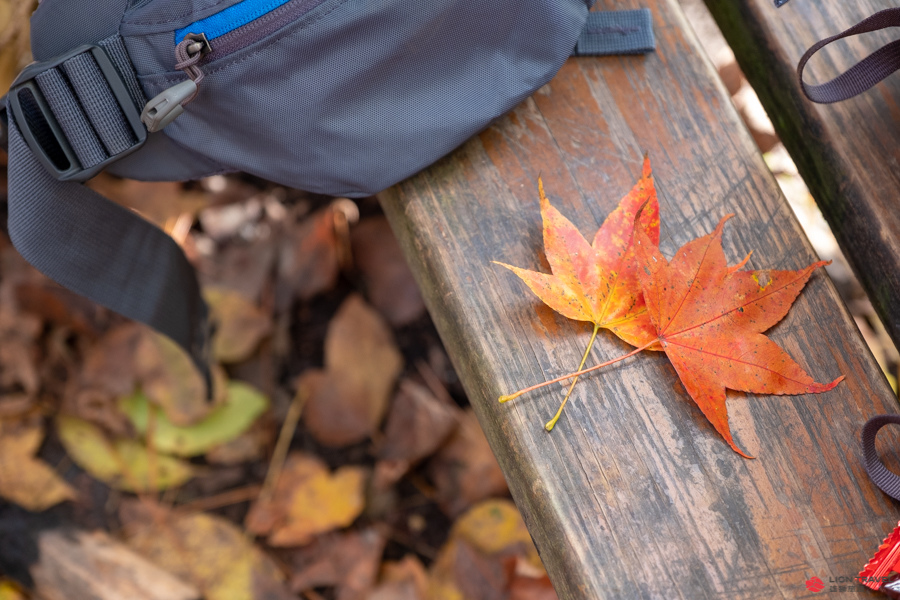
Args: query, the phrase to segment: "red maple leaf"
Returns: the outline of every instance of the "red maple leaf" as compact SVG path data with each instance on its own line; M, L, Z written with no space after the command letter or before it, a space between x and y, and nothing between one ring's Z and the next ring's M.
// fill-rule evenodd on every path
M797 271L777 270L741 271L749 255L739 264L729 267L721 245L721 234L728 215L722 219L713 233L691 241L684 245L670 262L665 259L654 242L639 228L634 228L636 253L641 265L639 277L650 318L657 332L657 338L689 394L716 429L736 452L750 458L734 444L729 427L726 406L725 388L759 394L788 394L819 393L832 389L842 380L842 376L827 384L817 383L782 349L762 333L774 325L784 317L815 269L829 263L822 260Z

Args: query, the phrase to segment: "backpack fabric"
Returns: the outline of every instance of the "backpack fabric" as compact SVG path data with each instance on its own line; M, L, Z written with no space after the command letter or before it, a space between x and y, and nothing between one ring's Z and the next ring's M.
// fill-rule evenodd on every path
M440 2L316 0L93 0L87 19L84 4L67 0L43 0L32 19L33 64L16 80L7 101L9 146L9 232L15 246L39 270L76 292L168 335L189 352L205 375L209 335L208 314L190 264L172 239L139 217L78 183L103 167L116 175L143 180L186 180L239 170L291 187L322 194L352 197L369 196L424 168L490 124L551 79L570 54L642 53L654 49L648 10L588 14L593 0L495 0L489 3L448 0ZM147 133L138 115L147 103L184 111L161 131ZM203 51L186 60L184 48L199 36ZM194 95L176 95L191 78Z

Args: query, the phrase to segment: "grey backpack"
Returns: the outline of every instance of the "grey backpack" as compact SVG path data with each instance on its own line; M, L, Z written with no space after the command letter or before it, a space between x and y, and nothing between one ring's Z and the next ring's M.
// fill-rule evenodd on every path
M209 334L208 315L193 270L178 246L159 229L80 184L103 168L119 176L145 180L186 180L239 170L292 187L324 194L353 197L371 195L431 164L545 84L571 54L643 53L654 48L649 11L587 12L593 0L470 1L316 0L43 0L32 18L32 47L36 62L22 72L7 94L3 119L8 137L8 229L15 247L34 266L64 286L126 316L148 324L181 344L205 374Z

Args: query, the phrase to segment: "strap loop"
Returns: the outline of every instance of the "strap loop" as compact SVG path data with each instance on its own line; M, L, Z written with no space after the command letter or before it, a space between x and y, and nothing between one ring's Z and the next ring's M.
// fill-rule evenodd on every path
M900 415L879 415L868 420L862 429L861 436L861 441L863 453L864 465L873 482L884 492L896 500L900 500L900 477L892 472L886 467L878 456L875 446L875 441L877 434L881 428L889 424L900 424Z
M807 98L816 103L833 103L851 98L869 89L900 68L900 40L889 43L860 61L844 73L828 82L818 85L811 85L803 82L803 72L807 62L817 51L836 40L855 35L872 32L887 28L900 26L900 8L892 8L878 12L843 32L823 40L810 47L800 60L797 69L797 75L802 89Z

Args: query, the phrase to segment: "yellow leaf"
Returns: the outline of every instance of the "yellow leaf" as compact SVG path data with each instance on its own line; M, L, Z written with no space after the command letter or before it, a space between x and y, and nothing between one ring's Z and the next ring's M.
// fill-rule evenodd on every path
M15 582L8 580L0 580L0 600L27 600L27 597L20 587Z
M493 499L478 504L460 517L454 525L451 534L451 538L461 538L486 555L492 555L516 546L521 546L530 562L535 566L542 568L542 564L525 525L517 508L511 501L502 499Z
M152 524L128 535L127 542L129 546L172 574L192 583L202 590L206 600L286 600L296 598L285 589L284 577L274 562L256 547L236 526L224 519L200 513L186 516L172 516L162 528Z
M144 491L159 490L181 485L193 476L193 470L189 464L167 455L156 455L153 478L147 448L133 440L126 439L108 440L101 430L91 423L74 417L62 415L57 418L57 427L61 442L72 460L94 477L118 489L129 491Z
M365 506L364 490L367 471L360 467L349 466L340 468L332 474L320 459L295 451L288 457L271 500L262 499L253 504L247 518L247 529L260 536L271 532L268 541L272 546L299 546L310 542L316 535L350 525L361 513Z
M76 499L76 492L64 481L44 462L34 457L44 437L43 428L39 425L25 425L15 428L10 422L0 422L0 496L30 511L42 511L63 501Z

